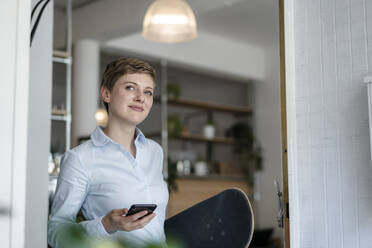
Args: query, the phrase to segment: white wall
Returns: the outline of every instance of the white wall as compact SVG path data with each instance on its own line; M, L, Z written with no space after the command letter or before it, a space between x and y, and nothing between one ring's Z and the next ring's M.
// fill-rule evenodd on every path
M136 33L128 36L104 42L104 46L117 49L124 50L141 54L146 54L154 57L167 59L171 62L193 67L209 71L227 76L249 80L254 79L261 79L264 77L265 57L263 48L215 35L204 32L199 32L198 36L195 40L183 43L169 44L151 42L143 39L140 33Z
M92 40L82 40L75 43L74 46L73 59L74 57L73 68L72 95L72 147L78 144L78 137L89 137L96 127L95 114L98 108L99 99L99 66L100 56L99 43Z
M280 68L279 45L279 26L277 17L272 25L276 25L276 31L273 35L271 45L265 46L265 76L262 80L253 82L254 87L253 99L254 112L253 110L254 129L256 137L263 150L263 170L258 174L258 178L256 186L260 198L254 202L255 217L257 221L257 228L266 228L275 227L274 236L283 238L283 229L277 227L276 217L278 212L278 205L274 187L274 180L277 179L282 187L282 165L281 148L282 144L281 129L281 112L280 89ZM278 16L278 9L274 9L273 15Z
M52 75L52 64L53 6L54 2L50 1L44 12L35 35L30 52L30 79L29 96L28 135L27 158L27 185L26 212L25 247L38 248L46 247L47 230L48 196L48 175L47 168L50 145L50 129L51 97ZM36 4L37 0L32 0L33 6Z
M0 125L0 210L0 241L1 247L7 248L14 247L23 247L24 241L26 186L25 188L26 169L27 129L28 88L29 84L28 76L29 62L29 37L30 1L19 1L9 0L0 2L0 30L6 35L6 39L0 39L0 52L1 56L0 61L0 105L3 106Z
M295 72L295 80L288 83L294 83L295 91L289 87L289 93L295 92L294 99L290 95L288 104L296 104L293 126L289 131L296 139L294 149L297 153L297 161L293 161L291 171L295 180L291 186L292 196L298 194L298 199L292 199L296 207L291 210L295 214L299 214L298 219L294 220L298 228L291 233L298 238L293 240L292 247L371 247L372 239L372 171L369 148L369 140L367 98L366 86L363 82L363 77L372 71L372 1L368 0L337 0L321 1L297 0L289 2L294 3L294 17L293 21L294 39L294 64L290 65L292 58L288 56L287 70ZM291 37L287 34L286 39L291 43ZM292 15L290 8L286 15Z

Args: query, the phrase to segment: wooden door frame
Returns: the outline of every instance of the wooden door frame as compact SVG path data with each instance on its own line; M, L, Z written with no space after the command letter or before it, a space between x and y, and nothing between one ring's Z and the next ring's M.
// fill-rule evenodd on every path
M283 183L282 181L283 189L283 197L284 219L284 248L290 248L289 215L289 211L288 182L288 170L287 147L287 121L286 114L287 116L286 105L286 86L285 63L285 38L284 15L284 0L279 0L279 28L280 62L280 88L281 110L281 124L282 146L282 167Z
M299 237L298 233L299 231L296 219L296 193L294 185L296 175L293 170L296 155L295 144L295 125L294 120L295 114L293 77L294 79L293 66L294 62L293 55L293 0L279 0L280 48L281 107L282 135L282 152L283 186L284 202L291 200L290 210L291 220L286 219L285 224L285 247L296 246ZM27 108L27 97L24 93L29 91L23 86L28 86L28 58L29 54L28 47L29 21L30 15L31 1L17 1L17 18L18 22L17 31L18 38L17 43L16 63L15 64L18 76L15 82L15 88L17 93L14 103L15 110L14 115L15 127L18 131L12 134L13 147L18 149L13 150L13 181L12 179L13 189L12 193L13 197L12 204L17 215L13 216L12 223L12 234L10 238L13 245L23 247L24 235L24 220L25 194L26 153L27 133ZM292 171L290 178L288 172ZM285 203L285 211L287 207Z
M298 189L297 170L296 166L297 156L296 131L296 111L295 78L295 61L294 57L295 53L294 44L294 4L295 0L278 0L279 2L280 47L281 101L282 136L282 160L283 182L283 196L285 211L289 218L286 216L284 224L285 246L287 248L291 246L296 247L300 245L300 231L299 220L300 218L298 204L299 196Z

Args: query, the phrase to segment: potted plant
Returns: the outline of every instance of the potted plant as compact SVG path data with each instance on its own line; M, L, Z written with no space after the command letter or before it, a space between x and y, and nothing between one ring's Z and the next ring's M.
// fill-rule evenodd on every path
M201 156L199 156L194 166L194 172L196 176L207 176L208 174L208 166L206 160Z
M255 139L252 128L249 124L243 122L233 125L230 131L235 140L234 147L234 151L238 156L239 163L239 167L245 175L249 186L253 186L254 174L257 170L258 171L262 170L262 148L258 144Z
M211 114L209 112L208 117L207 123L208 124L204 125L203 129L203 133L204 137L208 138L209 139L213 139L215 136L215 127L213 122L213 118Z
M182 126L181 121L179 115L172 115L168 116L168 122L167 120L168 130L168 135L171 137L175 137L180 136L180 135L182 131Z

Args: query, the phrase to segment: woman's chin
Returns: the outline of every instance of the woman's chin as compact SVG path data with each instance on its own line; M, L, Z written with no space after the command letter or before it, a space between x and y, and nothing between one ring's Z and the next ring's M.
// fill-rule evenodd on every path
M145 118L132 118L128 120L128 118L126 121L128 124L136 126L143 122Z
M113 121L116 120L115 122L117 121L123 124L127 125L136 126L143 122L146 118L148 116L144 114L130 114L132 115L119 116L121 115L116 115L116 117L112 116L114 118L110 119ZM110 120L109 121L110 123Z

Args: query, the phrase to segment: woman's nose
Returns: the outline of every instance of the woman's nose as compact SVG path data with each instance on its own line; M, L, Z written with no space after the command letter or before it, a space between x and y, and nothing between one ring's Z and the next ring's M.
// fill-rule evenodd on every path
M145 98L144 96L144 92L143 94L142 92L138 90L136 93L136 95L135 100L141 102L143 102Z

